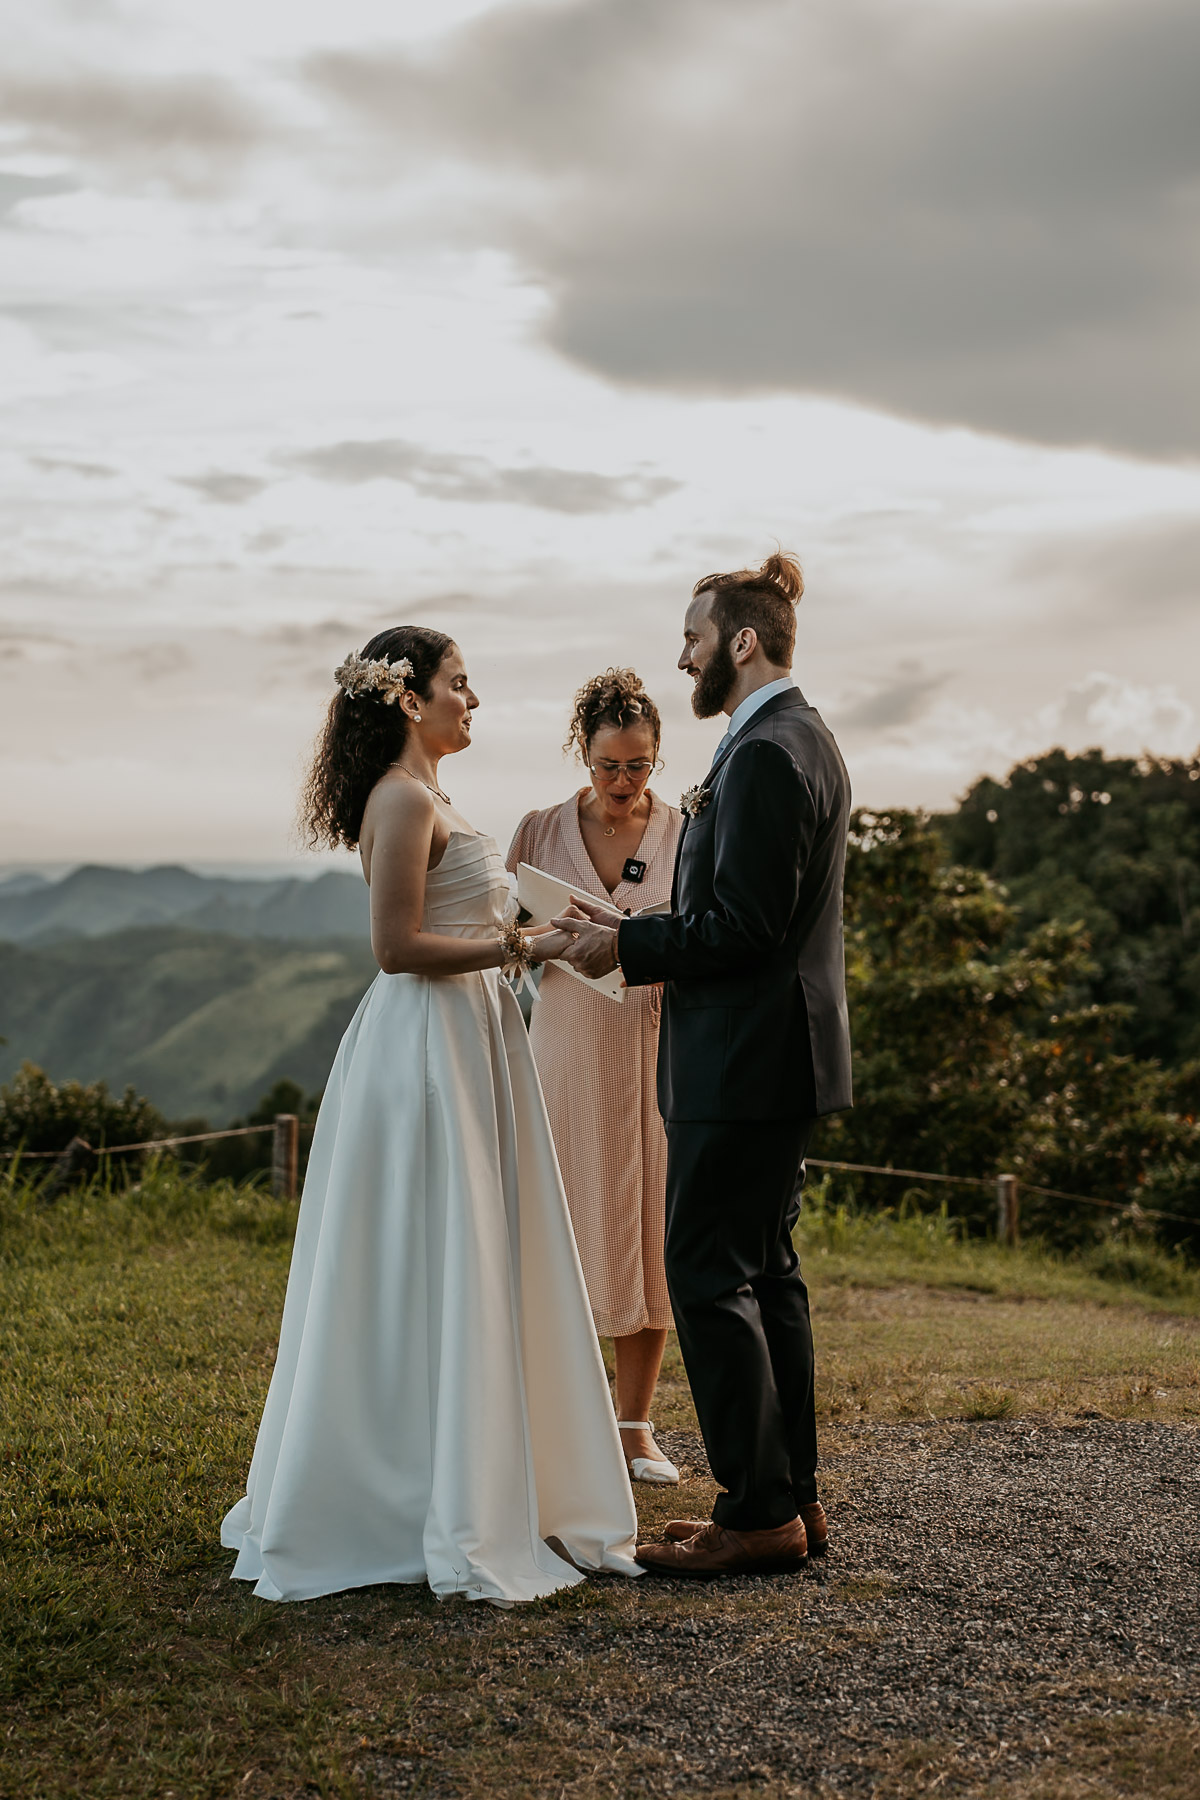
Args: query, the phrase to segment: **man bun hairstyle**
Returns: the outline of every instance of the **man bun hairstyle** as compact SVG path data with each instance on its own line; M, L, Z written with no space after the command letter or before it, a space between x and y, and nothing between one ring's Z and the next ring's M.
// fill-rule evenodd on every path
M727 644L742 628L753 628L767 660L780 668L791 669L796 633L796 608L804 592L803 572L796 557L780 550L767 557L759 569L710 574L694 584L693 599L710 594L709 615L717 629L722 642Z
M646 692L638 675L631 668L609 668L586 683L576 692L564 752L573 751L586 765L592 739L599 728L610 727L623 730L637 723L649 723L653 733L655 756L658 752L661 736L661 719L657 708Z
M309 847L354 848L358 845L365 805L374 785L401 754L411 726L401 704L388 703L385 690L350 694L340 684L329 706L303 792L300 811L301 825ZM381 631L362 648L361 659L392 664L407 659L413 668L404 685L425 700L431 696L432 680L454 640L440 632L417 626L401 626Z

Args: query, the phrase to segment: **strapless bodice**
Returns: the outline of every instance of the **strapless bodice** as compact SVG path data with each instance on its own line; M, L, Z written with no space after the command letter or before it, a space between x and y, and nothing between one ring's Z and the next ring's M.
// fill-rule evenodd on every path
M444 855L436 868L427 872L422 925L429 932L462 937L486 937L502 931L511 893L508 876L498 846L492 838L453 828Z

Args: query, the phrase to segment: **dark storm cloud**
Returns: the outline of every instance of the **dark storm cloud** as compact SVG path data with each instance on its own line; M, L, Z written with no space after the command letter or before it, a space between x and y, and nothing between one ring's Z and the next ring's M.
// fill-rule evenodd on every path
M0 74L0 109L9 128L19 128L22 149L70 155L84 163L112 166L149 182L162 181L181 188L203 191L223 184L258 142L261 132L260 118L236 90L222 80L206 75L138 77L77 70L42 74Z
M177 485L182 485L192 489L211 501L222 504L239 505L253 499L269 485L267 480L231 471L213 470L206 473L193 476L176 478Z
M637 473L616 476L551 467L501 467L482 458L434 452L404 440L349 440L284 457L287 465L330 482L357 484L383 479L401 482L430 498L475 503L507 503L572 515L613 512L649 505L681 486L676 480Z
M571 5L507 7L460 31L440 57L368 52L317 57L308 73L328 97L415 162L436 150L494 174L487 227L516 247L556 298L550 333L564 352L612 378L684 389L818 391L906 414L1059 443L1087 442L1167 456L1200 450L1200 363L1196 349L1200 159L1195 72L1200 63L1200 11L1191 0L1049 0L1045 5L955 9L933 0L656 0L577 0ZM509 213L502 212L504 175L519 175Z

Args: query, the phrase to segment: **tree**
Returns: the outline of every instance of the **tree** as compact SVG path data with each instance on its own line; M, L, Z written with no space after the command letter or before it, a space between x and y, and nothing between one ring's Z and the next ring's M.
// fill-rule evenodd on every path
M1117 1030L1121 1048L1177 1065L1200 1055L1200 759L1109 758L1097 749L1075 755L1058 748L1014 767L1002 782L983 777L967 794L957 811L935 821L952 860L977 868L1005 885L1023 930L1050 919L1079 923L1088 934L1093 965L1085 997L1098 1005L1127 1007Z
M259 1134L228 1138L187 1146L180 1152L185 1160L200 1165L209 1178L241 1181L270 1170L272 1161L272 1135L266 1130ZM230 1121L231 1128L246 1125L272 1125L277 1114L296 1114L303 1125L312 1125L322 1100L319 1092L307 1096L295 1081L285 1078L277 1082L245 1117L236 1117ZM175 1130L184 1135L206 1131L208 1123L201 1118L176 1124ZM301 1172L306 1165L309 1136L301 1134Z
M977 1177L1010 1170L1029 1182L1128 1204L1131 1200L1200 1218L1195 1068L1170 1072L1118 1049L1130 1009L1094 1005L1085 997L1095 972L1085 927L1052 919L1026 926L1002 888L981 871L949 862L943 838L921 814L854 814L846 876L847 976L855 1061L856 1109L825 1123L814 1153L827 1158ZM1061 1239L1103 1211L1049 1202L1031 1207L1035 1220ZM955 1209L982 1223L993 1203L985 1190L964 1188L955 1195ZM861 1183L873 1200L895 1199L895 1183Z

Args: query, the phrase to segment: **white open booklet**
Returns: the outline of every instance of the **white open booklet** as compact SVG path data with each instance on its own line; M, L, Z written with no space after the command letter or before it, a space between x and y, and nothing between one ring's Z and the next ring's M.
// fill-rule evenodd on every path
M527 923L535 927L547 926L551 919L566 912L576 889L569 883L523 862L517 868L517 898L522 910L530 915ZM625 991L620 969L598 979L591 979L579 974L566 963L558 963L558 967L565 969L581 981L618 1002L622 1002ZM643 908L635 916L670 913L669 903Z

